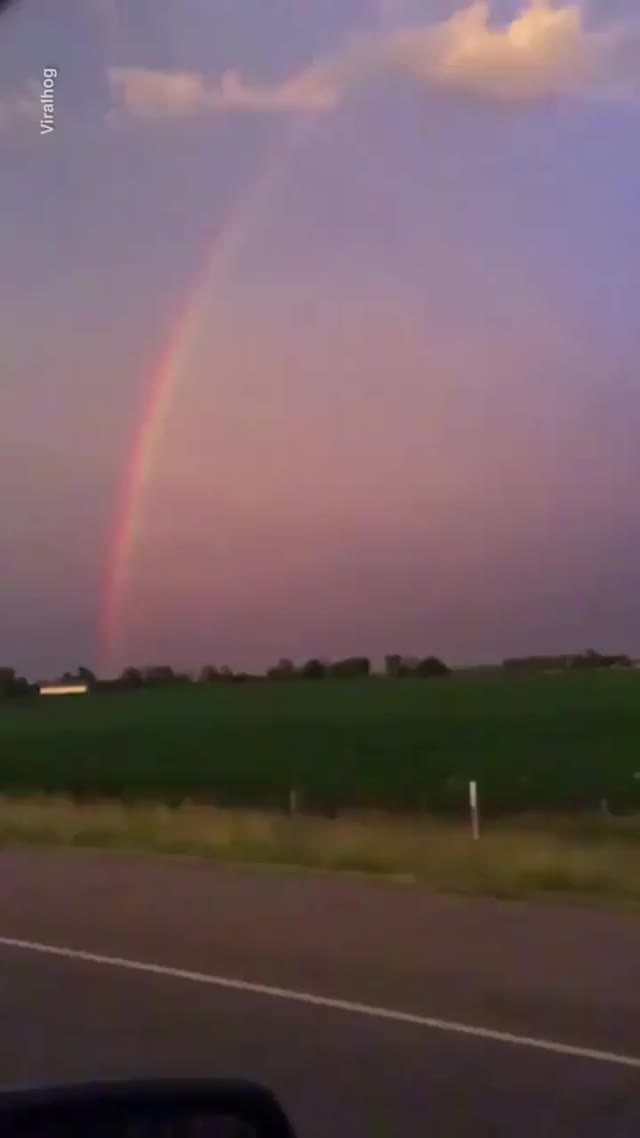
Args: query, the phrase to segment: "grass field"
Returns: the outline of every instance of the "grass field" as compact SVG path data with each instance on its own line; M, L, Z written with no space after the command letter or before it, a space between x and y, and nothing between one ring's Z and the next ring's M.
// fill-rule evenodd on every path
M538 811L596 810L605 798L613 810L640 810L640 672L621 672L534 676L462 675L435 681L340 680L178 688L62 699L13 701L0 704L0 790L13 795L48 793L176 803L188 799L279 810L285 806L294 787L309 810L317 813L355 807L454 813L465 809L468 779L477 779L484 814Z

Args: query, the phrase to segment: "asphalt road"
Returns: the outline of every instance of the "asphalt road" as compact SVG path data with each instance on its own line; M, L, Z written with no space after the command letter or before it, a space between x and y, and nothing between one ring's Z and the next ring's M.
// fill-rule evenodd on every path
M571 907L539 906L434 897L418 889L349 880L213 868L207 865L44 851L0 852L0 1080L6 1084L134 1075L240 1075L265 1081L279 1095L303 1138L398 1138L411 1134L482 1138L574 1135L583 1138L640 1138L640 1061L640 986L640 917ZM563 1052L561 1046L600 1052L599 1057ZM46 947L70 950L70 955L52 955ZM460 1024L481 1030L467 1035Z

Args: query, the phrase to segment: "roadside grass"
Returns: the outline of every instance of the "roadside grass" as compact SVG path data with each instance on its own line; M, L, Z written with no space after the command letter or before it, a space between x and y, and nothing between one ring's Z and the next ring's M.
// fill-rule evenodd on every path
M31 845L75 847L202 858L216 861L389 876L422 883L437 891L509 898L556 895L627 901L640 901L640 819L526 817L487 825L479 842L474 842L465 826L424 817L395 818L382 814L344 814L332 819L300 815L295 817L264 811L236 810L186 802L176 808L158 803L124 803L112 800L79 803L61 795L22 798L0 797L0 846Z

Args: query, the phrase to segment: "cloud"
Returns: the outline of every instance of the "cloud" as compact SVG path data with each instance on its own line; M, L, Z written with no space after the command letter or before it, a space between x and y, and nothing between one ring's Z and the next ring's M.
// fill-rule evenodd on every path
M111 68L108 75L109 83L118 108L134 118L181 118L205 112L221 111L268 112L303 111L312 112L325 111L335 108L341 96L334 83L329 83L312 69L279 85L261 86L248 83L234 70L225 71L218 83L208 85L204 77L198 73L156 70L138 67L128 68Z
M133 117L146 118L179 118L206 110L209 104L209 93L204 78L198 74L186 72L171 72L138 67L128 68L111 68L108 73L109 83L119 107Z
M604 30L589 29L586 24L583 9L576 2L557 7L548 0L532 0L511 23L503 27L492 27L489 17L489 5L479 2L455 16L436 33L432 51L414 52L410 34L404 41L401 33L398 39L399 64L419 70L422 61L426 66L425 81L467 90L491 98L528 100L566 95L605 97L615 94L625 70L630 78L640 76L640 42L637 27L617 25Z
M390 75L426 89L465 92L486 100L529 101L562 96L640 100L640 25L618 24L605 29L588 27L579 0L556 5L552 0L526 0L524 7L508 24L493 24L489 0L476 0L443 22L390 28L383 33L349 42L340 52L274 85L253 84L234 71L227 71L218 82L207 82L202 75L117 68L110 73L111 86L122 107L136 117L163 117L205 112L326 112L339 106L352 90Z
M556 9L542 0L537 0L524 9L510 24L502 27L491 26L488 3L476 3L437 28L417 32L413 29L397 32L383 49L393 70L425 84L467 90L489 98L510 99L534 99L584 90L594 75L594 68L610 44L608 34L586 32L581 11L575 4Z
M325 111L335 109L343 94L333 80L330 69L327 73L323 68L311 68L277 86L258 86L248 83L237 72L229 71L223 75L218 89L210 93L210 104L213 108L221 110L278 111Z

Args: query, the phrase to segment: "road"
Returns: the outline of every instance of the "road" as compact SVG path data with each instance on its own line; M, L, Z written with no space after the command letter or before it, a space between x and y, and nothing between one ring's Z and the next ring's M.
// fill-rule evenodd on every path
M281 1098L303 1138L398 1138L410 1134L483 1138L575 1135L583 1138L640 1136L640 920L638 916L587 909L436 897L413 887L335 878L216 868L206 864L68 852L3 850L0 856L0 1077L4 1083L158 1074L241 1075L267 1082Z

